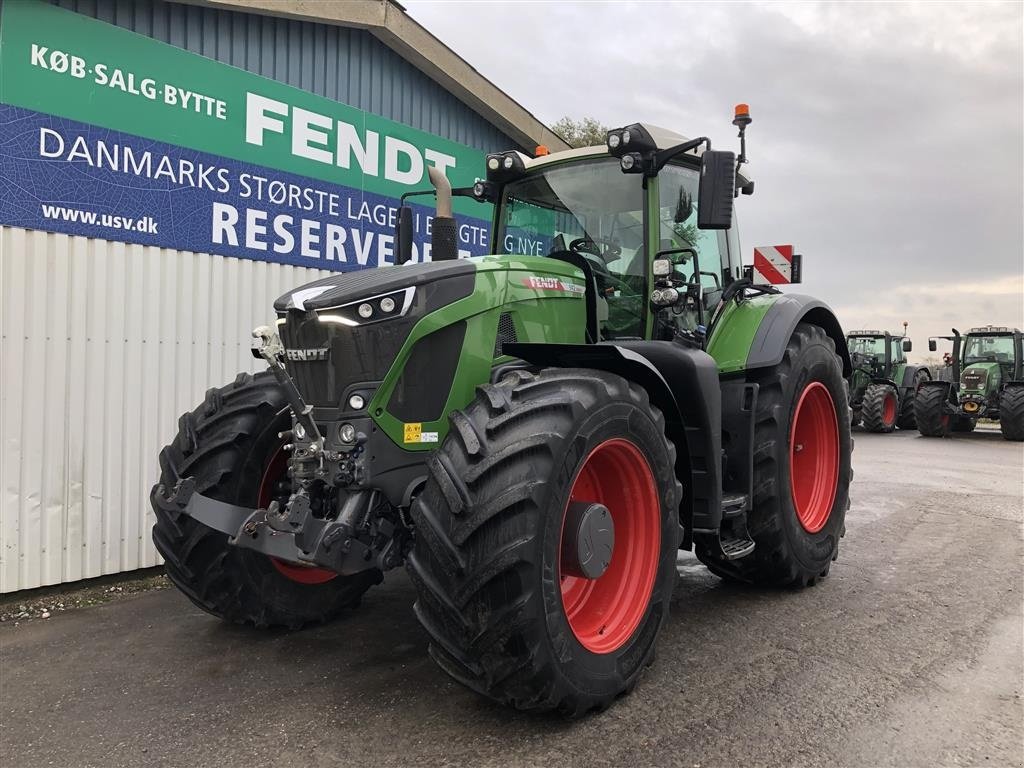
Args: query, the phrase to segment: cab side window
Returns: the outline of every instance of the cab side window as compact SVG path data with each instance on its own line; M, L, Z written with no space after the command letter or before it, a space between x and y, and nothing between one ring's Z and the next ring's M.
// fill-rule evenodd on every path
M701 286L706 291L717 291L724 287L722 283L723 264L727 264L726 243L727 236L725 232L701 230L697 226L697 208L698 174L697 170L669 164L659 175L659 244L657 250L680 248L692 248L697 254L696 262L688 255L677 256L677 260L682 259L679 270L689 280L694 280L698 270Z

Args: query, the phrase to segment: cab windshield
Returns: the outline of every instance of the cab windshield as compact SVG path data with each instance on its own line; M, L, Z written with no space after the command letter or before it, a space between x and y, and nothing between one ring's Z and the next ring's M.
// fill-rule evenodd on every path
M879 364L884 364L885 354L885 336L874 337L868 336L853 336L848 339L848 347L851 354L859 353L872 358ZM890 361L895 364L905 362L902 346L902 338L897 336L890 336Z
M500 205L495 253L548 256L571 263L586 262L594 276L598 291L600 331L602 338L643 337L647 288L647 268L644 250L644 193L641 176L622 173L618 161L611 158L555 166L505 185Z
M858 353L870 356L884 357L885 351L885 341L884 337L853 337L849 339L849 349L850 353Z
M1002 336L967 336L964 343L963 361L964 365L980 362L994 362L1006 364L1014 363L1013 336L1009 335Z

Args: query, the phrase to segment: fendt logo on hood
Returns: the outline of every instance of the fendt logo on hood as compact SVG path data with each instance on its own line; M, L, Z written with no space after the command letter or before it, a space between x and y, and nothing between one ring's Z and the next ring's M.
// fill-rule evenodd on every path
M987 382L988 372L983 369L968 369L961 375L961 385L966 389L970 389L979 390L984 388Z
M286 359L293 361L300 361L304 362L315 361L327 361L329 353L329 346L323 348L301 349L286 349L285 352Z

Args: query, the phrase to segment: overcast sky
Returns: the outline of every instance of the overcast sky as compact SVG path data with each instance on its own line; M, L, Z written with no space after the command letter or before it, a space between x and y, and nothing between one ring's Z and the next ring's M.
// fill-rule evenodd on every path
M692 135L709 135L716 148L733 148L732 105L748 101L754 121L747 134L756 195L738 199L745 262L755 245L792 243L805 256L803 292L823 298L838 312L844 328L909 326L917 357L927 354L926 336L988 322L1024 327L1024 10L1024 3L784 4L445 2L403 0L410 14L498 86L549 125L561 116L594 116L611 128L642 120Z

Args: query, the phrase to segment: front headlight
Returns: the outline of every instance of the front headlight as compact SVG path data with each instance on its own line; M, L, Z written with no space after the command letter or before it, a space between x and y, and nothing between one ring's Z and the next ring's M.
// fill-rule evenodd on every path
M317 318L320 322L350 326L359 326L388 320L404 316L412 305L415 294L415 286L393 292L367 297L335 307L324 308L317 311ZM375 307L381 311L375 311Z

